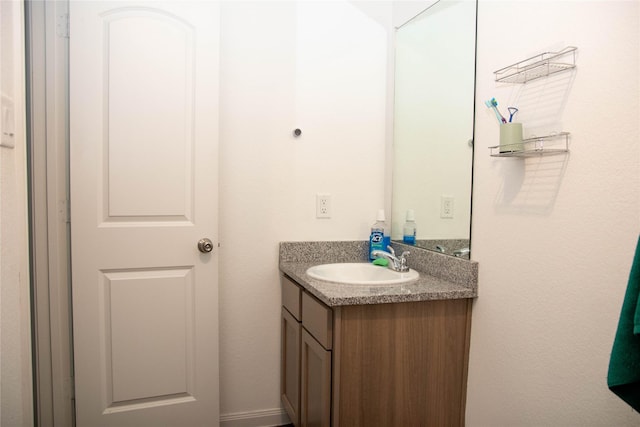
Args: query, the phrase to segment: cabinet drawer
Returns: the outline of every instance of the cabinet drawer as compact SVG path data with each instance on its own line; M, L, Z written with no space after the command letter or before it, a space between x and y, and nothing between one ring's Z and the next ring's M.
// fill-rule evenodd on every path
M301 297L302 291L299 285L296 284L288 278L282 274L281 278L282 288L282 303L285 308L299 321L301 321Z
M332 346L332 310L309 294L305 292L302 295L302 323L305 329L327 350L331 350Z

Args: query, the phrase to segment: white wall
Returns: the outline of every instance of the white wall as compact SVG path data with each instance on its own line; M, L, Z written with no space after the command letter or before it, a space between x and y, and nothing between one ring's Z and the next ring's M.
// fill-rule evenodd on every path
M240 414L280 409L280 318L281 308L277 242L291 240L365 240L379 208L384 205L385 165L385 114L387 35L383 27L374 19L346 1L300 2L222 2L220 137L220 334L221 410L223 421ZM332 193L332 219L315 219L315 193ZM292 131L297 127L303 131L301 138L293 138Z
M5 99L12 99L15 107L15 148L0 147L0 415L0 425L7 427L32 425L32 404L29 302L29 287L27 241L26 186L26 157L24 112L23 17L21 2L1 1L0 6L0 88ZM0 125L0 133L14 127L5 122Z
M636 242L640 231L639 1L530 2L479 1L476 141L473 202L472 259L479 261L479 299L474 303L467 402L467 426L638 426L640 416L607 389L606 379L609 357ZM498 127L494 117L481 103L493 96L506 104L519 99L527 108L520 117L526 127L533 122L538 130L571 131L570 155L526 160L490 158L486 147L498 144ZM493 80L493 71L546 50L551 50L568 45L578 46L577 72L531 85L536 90L497 85Z

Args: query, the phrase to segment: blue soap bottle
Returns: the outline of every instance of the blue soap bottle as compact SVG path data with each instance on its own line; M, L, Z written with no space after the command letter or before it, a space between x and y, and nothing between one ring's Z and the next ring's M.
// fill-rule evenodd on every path
M387 248L390 244L389 228L386 221L384 209L379 209L376 222L372 226L369 241L369 259L374 261L375 257L370 254L376 250L380 250L387 251Z

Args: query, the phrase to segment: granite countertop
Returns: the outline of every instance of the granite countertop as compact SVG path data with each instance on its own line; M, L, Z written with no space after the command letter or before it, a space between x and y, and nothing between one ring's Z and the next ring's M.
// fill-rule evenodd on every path
M283 242L280 246L280 270L317 298L329 306L374 304L432 300L472 298L477 297L477 263L427 251L416 251L409 260L409 266L419 272L420 276L418 280L401 284L382 286L350 285L314 279L306 274L306 270L314 265L337 262L367 262L367 242ZM400 250L406 250L405 245L393 244Z

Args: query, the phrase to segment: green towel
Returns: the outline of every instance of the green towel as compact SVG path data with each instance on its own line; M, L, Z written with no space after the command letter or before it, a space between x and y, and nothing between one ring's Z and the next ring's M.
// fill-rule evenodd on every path
M611 355L607 380L608 388L637 411L640 411L640 239L639 239L635 254L627 287Z

